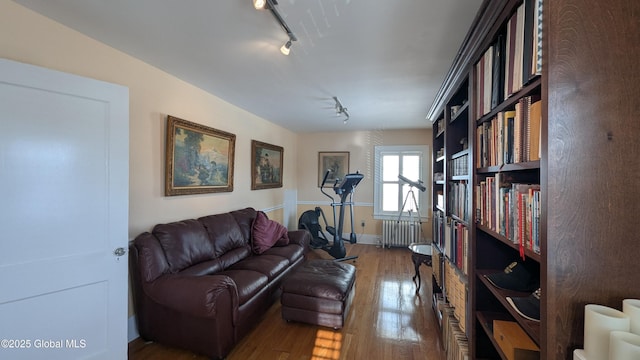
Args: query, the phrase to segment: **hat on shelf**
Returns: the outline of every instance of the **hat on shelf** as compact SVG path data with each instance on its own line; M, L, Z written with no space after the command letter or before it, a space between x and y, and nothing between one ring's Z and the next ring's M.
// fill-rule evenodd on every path
M529 273L529 271L520 263L515 261L510 264L501 272L484 275L487 280L496 287L507 290L526 292L530 292L539 287L539 281Z
M533 321L540 322L540 305L541 289L539 288L530 295L526 297L507 297L506 299L509 304L514 308L516 312L525 318Z

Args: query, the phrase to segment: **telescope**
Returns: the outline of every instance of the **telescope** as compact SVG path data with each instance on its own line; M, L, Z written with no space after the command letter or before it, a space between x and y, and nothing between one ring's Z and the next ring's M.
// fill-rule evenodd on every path
M415 187L421 191L422 192L423 192L427 189L426 188L423 184L423 181L419 180L416 182L409 179L401 175L397 175L400 180L405 182L411 186Z

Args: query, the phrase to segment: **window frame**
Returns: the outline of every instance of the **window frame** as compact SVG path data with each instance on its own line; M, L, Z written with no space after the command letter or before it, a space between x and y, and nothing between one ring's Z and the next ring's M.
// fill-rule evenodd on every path
M430 182L424 179L429 173L430 164L429 149L429 145L402 145L388 146L383 145L374 147L374 219L383 220L394 220L398 219L400 210L392 212L382 210L382 189L384 182L382 180L382 159L383 155L420 155L419 175L426 188L424 192L414 188L414 193L419 203L419 207L418 211L413 213L415 220L420 216L421 221L427 221L429 218L429 206L428 202L431 189ZM403 212L402 217L408 216L408 212ZM397 183L401 185L407 184L398 180ZM394 182L385 182L389 184ZM402 203L398 205L401 207Z

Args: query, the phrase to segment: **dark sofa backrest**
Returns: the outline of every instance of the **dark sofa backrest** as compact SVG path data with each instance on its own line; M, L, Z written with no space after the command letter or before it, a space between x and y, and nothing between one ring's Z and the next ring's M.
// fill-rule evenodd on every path
M150 233L141 234L134 240L134 244L142 257L139 261L142 268L142 278L146 281L152 281L163 273L176 273L187 269L194 273L207 273L224 269L251 255L251 228L256 215L255 209L251 208L243 209L220 214L156 225Z
M201 223L193 219L157 225L152 230L153 235L158 239L164 251L169 267L170 272L175 273L195 264L208 260L214 259L214 246L210 240L206 230Z
M251 207L226 213L206 216L198 219L204 226L207 230L209 237L213 242L215 255L223 269L228 267L241 260L251 255L251 228L257 212Z

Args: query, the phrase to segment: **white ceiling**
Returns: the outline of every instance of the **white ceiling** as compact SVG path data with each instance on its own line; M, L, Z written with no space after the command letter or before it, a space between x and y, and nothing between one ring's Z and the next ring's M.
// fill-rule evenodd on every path
M176 76L258 116L297 132L360 130L380 130L432 127L425 117L444 78L481 4L481 0L280 0L276 7L298 39L293 45L289 56L282 55L278 49L289 38L269 10L254 10L251 0L14 0L18 3ZM336 117L334 95L350 113L349 123L343 124L344 117Z

